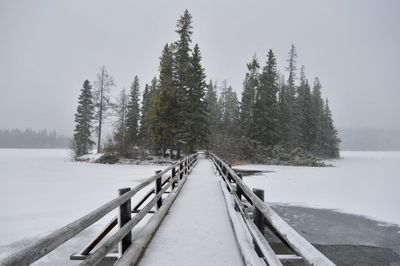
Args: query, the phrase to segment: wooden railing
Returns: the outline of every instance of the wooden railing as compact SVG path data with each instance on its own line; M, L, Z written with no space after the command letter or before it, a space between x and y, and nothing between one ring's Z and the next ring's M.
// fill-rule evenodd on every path
M311 265L322 265L331 266L336 264L331 261L300 235L291 227L271 208L264 202L264 191L256 189L252 191L242 180L242 176L238 174L224 161L214 154L210 153L208 155L227 188L223 187L223 191L226 191L225 196L228 204L230 201L234 206L234 212L238 213L241 220L246 227L252 238L256 253L259 257L263 259L267 265L282 265L281 261L295 260L300 259ZM265 227L285 244L295 254L276 254L265 238ZM250 257L247 264L258 264L250 261L255 259ZM249 209L251 209L251 215L249 215Z
M83 259L81 265L95 265L108 255L117 244L119 248L118 265L134 265L155 232L183 185L187 177L197 162L198 157L197 153L184 157L184 158L175 164L161 171L159 171L153 176L147 179L132 189L128 188L119 190L120 196L110 201L86 215L55 231L0 261L0 266L20 266L29 265L43 257L105 216L115 209L119 207L119 215L108 224L100 235L79 253L71 256L71 259ZM141 232L137 240L132 241L131 234L132 229L149 213L154 213ZM143 199L131 210L131 198L154 181L155 187L146 193ZM119 230L102 243L99 242L119 223ZM168 193L168 197L162 198L164 193ZM136 213L132 218L131 213ZM156 210L152 209L156 206ZM97 245L99 246L94 250Z

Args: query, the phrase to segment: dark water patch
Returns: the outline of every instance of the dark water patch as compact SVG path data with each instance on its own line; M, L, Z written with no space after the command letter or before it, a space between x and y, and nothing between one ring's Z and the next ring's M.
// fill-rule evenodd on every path
M275 204L271 207L290 225L299 233L310 242L322 245L343 245L366 246L370 246L394 250L398 254L400 254L400 225L388 224L373 220L363 216L343 213L334 210L324 209L319 209L303 207ZM387 265L385 264L374 264L377 265Z
M235 172L242 175L243 176L259 175L263 173L273 173L276 171L260 170L250 170L244 169L232 168Z

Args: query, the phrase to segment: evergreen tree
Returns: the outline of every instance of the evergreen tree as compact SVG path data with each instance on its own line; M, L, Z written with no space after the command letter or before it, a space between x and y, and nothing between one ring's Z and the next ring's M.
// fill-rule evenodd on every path
M140 116L139 95L139 91L140 87L139 84L139 80L136 75L130 87L129 97L127 105L126 122L127 131L128 145L133 146L137 146L139 143L139 122Z
M323 156L330 158L338 158L339 156L339 144L340 140L338 136L338 132L335 127L333 121L331 112L328 104L328 100L326 99L325 103L323 123L323 141L322 152Z
M188 10L185 10L184 14L178 19L176 33L179 33L179 40L175 43L174 62L173 68L174 80L177 91L177 105L176 107L179 111L179 116L177 128L177 135L178 153L180 153L180 147L184 148L188 142L188 134L186 126L188 122L187 112L187 108L190 104L188 101L188 92L190 84L192 66L191 65L191 59L190 55L191 51L190 45L192 40L191 38L192 34L192 17Z
M256 100L254 110L254 130L253 132L255 140L259 141L265 146L272 146L277 144L279 140L279 119L277 95L278 91L278 76L276 59L271 49L268 51L267 62L260 75L259 85L256 90Z
M323 142L324 114L324 102L321 95L321 90L322 86L318 78L315 78L311 97L312 113L312 119L313 123L312 134L314 141L313 140L312 150L313 154L319 154L322 146L323 146Z
M240 120L240 126L243 131L243 135L249 138L254 137L254 111L256 96L256 90L258 89L259 81L259 64L256 57L254 56L251 62L247 64L248 71L246 74L245 79L243 83L243 89L241 105Z
M75 156L80 156L88 153L89 149L94 145L94 141L91 138L91 130L93 117L94 113L94 109L92 91L92 87L89 81L85 80L83 84L83 88L81 89L81 93L79 97L77 111L75 115L75 126L73 144Z
M209 130L210 134L209 136L209 140L207 141L208 149L210 148L210 144L212 144L218 134L219 134L221 126L221 108L218 102L217 89L217 84L213 84L212 80L210 80L206 90L205 101L207 108L207 119L209 126Z
M128 148L130 137L128 133L129 132L127 116L128 112L128 97L125 89L123 89L120 94L117 100L115 107L116 114L117 116L117 120L115 124L114 135L113 137L116 145L116 148L119 154L124 156L128 156Z
M295 85L296 75L295 71L297 71L296 64L297 53L295 48L293 44L289 53L288 64L286 68L288 72L288 79L286 85L282 86L280 93L280 120L282 139L284 144L290 149L295 148L297 140L296 135L298 131L295 114L295 107L296 89Z
M140 131L139 135L142 146L148 149L155 148L150 133L150 129L152 125L152 121L150 115L150 111L154 101L157 88L157 79L158 78L154 77L150 85L146 84L145 89L143 93L142 100L141 112L140 127Z
M201 58L202 60L200 49L196 43L191 58L191 63L190 80L188 88L187 102L189 105L185 107L186 113L186 119L185 128L187 136L187 151L191 153L197 149L205 146L209 132L207 120L207 106L205 100L205 90L206 86L204 69L201 64Z
M100 68L100 72L97 74L97 78L94 84L94 101L95 111L94 120L96 121L96 125L95 129L97 133L98 137L97 144L97 153L101 152L101 137L104 120L110 115L109 111L112 106L110 99L110 91L113 86L115 86L114 81L111 75L110 76L104 66Z
M297 95L295 109L296 107L296 122L299 129L297 132L297 146L302 147L309 151L310 151L313 144L315 138L314 133L315 123L313 119L313 114L311 93L309 84L304 72L304 66L302 66L300 73L300 84L297 90Z
M230 136L235 137L239 135L239 128L240 110L240 106L236 92L235 93L230 85L228 88L226 80L223 83L221 95L219 101L219 105L221 106L222 126L222 132L224 136Z
M161 147L164 151L169 148L170 150L175 149L176 145L177 124L179 117L179 113L177 107L177 92L173 78L173 47L166 44L164 47L160 61L160 66L159 87L155 96L155 98L150 111L151 123L150 131L154 141L157 145ZM170 151L170 157L172 154Z

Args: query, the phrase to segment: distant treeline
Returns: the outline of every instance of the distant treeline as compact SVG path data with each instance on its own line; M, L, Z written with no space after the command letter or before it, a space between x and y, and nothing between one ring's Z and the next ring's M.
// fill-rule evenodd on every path
M400 129L393 129L371 128L346 128L339 130L339 134L342 140L341 145L340 144L342 150L357 151L400 151Z
M56 131L51 131L49 132L45 129L37 131L30 129L21 130L19 129L0 129L0 148L68 148L68 141L66 137L57 135Z

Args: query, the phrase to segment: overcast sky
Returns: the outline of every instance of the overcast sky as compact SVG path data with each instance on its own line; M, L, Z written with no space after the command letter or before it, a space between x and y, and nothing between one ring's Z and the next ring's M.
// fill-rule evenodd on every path
M0 128L25 127L54 129L68 136L72 135L77 98L84 79L94 80L100 66L104 65L116 80L115 94L124 87L128 88L135 74L139 76L142 88L157 73L160 53L164 45L177 39L175 28L176 21L186 8L192 13L194 24L194 41L200 45L207 77L217 81L227 80L237 92L241 92L246 64L255 53L263 65L269 48L273 49L277 57L279 68L283 70L291 44L295 44L298 52L298 66L305 64L307 77L311 80L318 75L323 86L323 96L328 97L337 127L371 127L400 128L400 90L399 86L400 56L400 1L337 1L216 1L52 1L14 1L0 0Z

